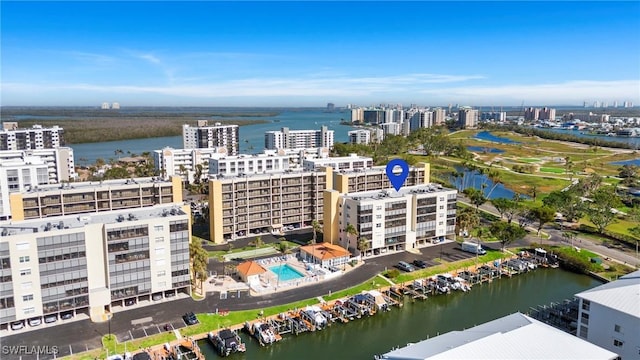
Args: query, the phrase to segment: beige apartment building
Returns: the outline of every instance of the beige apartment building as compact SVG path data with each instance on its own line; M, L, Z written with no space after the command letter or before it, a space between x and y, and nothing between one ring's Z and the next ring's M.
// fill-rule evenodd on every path
M189 251L191 210L183 204L180 177L173 177L170 182L152 178L76 183L63 186L42 186L25 192L10 194L12 221L0 222L0 330L23 326L26 322L67 315L85 315L96 321L102 321L114 308L142 301L158 300L179 293L190 293Z
M325 167L312 171L287 171L278 173L250 175L210 179L209 184L210 238L214 243L222 243L244 237L272 233L279 234L283 231L311 226L313 220L324 223L325 240L338 230L330 227L335 223L327 220L327 202L335 202L331 194L327 194L324 190L336 190L336 194L359 191L388 189L392 187L387 177L384 166L346 171L336 171L329 167ZM429 164L422 163L410 169L405 186L429 183Z

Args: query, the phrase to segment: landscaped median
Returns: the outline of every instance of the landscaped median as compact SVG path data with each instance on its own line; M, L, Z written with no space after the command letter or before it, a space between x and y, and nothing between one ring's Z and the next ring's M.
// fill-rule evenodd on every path
M319 304L318 298L312 298L291 303L265 308L259 308L247 310L226 312L217 314L213 313L197 314L199 324L186 327L179 330L181 336L198 338L211 331L229 327L240 327L247 321L254 320L259 317L267 317L310 305ZM133 352L177 340L174 332L164 332L159 334L136 340L128 341L124 343L117 343L115 336L106 336L102 338L103 348L68 356L62 359L72 359L85 360L104 359L110 354L121 354L126 351ZM489 250L487 254L477 258L467 259L443 264L409 273L404 273L390 279L392 282L398 283L431 276L438 274L471 267L475 265L479 265L499 259L514 256L509 253L499 251ZM363 283L353 287L323 296L324 300L329 301L351 296L367 290L375 290L388 287L390 283L378 276L376 276Z

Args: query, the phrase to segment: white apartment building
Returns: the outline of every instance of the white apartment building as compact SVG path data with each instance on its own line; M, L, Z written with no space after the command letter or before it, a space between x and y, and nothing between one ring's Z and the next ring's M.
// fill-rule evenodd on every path
M40 125L33 125L33 128L20 129L17 122L3 122L3 127L0 131L0 151L7 150L23 150L50 149L64 146L64 140L63 135L64 131L61 127L55 126L50 128L46 128Z
M433 118L433 113L428 109L413 109L408 113L409 117L407 120L410 124L410 131L412 132L417 130L421 128L427 128L432 127L434 123Z
M199 120L195 128L187 124L183 125L183 148L187 149L204 148L217 148L222 147L226 148L229 155L237 155L239 150L239 129L238 125L223 125L220 123L216 123L212 126L208 126L208 121L204 120Z
M354 123L360 123L364 122L364 109L359 107L357 108L355 108L351 109L351 122Z
M170 293L174 296L177 292L190 293L189 253L190 225L189 210L184 208L180 202L141 209L133 209L18 221L0 224L0 329L9 329L11 324L45 316L58 316L66 313L83 314L95 321L104 321L107 310L111 312L113 306L122 306L125 302L142 301L161 298Z
M247 154L243 154L235 156L214 156L208 160L209 164L208 167L209 171L208 174L210 178L240 176L251 174L261 174L282 172L287 171L293 166L290 163L291 156L278 154L274 151L251 155Z
M433 124L437 126L442 125L445 123L446 119L446 110L441 108L436 108L432 110L433 114Z
M371 133L367 130L363 129L359 129L357 130L353 130L348 132L349 142L351 144L369 144L371 141Z
M398 135L402 134L402 123L382 123L384 124L380 124L380 128L382 129L384 136L389 135Z
M153 152L155 169L166 179L172 176L180 176L183 180L190 183L194 182L197 171L197 165L202 165L201 177L205 179L209 171L209 159L215 156L227 155L227 147L176 149L167 147L161 150L156 150Z
M22 161L27 158L39 157L47 165L48 173L48 183L58 183L71 180L77 178L77 174L75 171L75 167L73 150L68 147L60 147L56 148L48 148L32 150L8 150L0 151L0 163Z
M336 171L347 170L351 170L371 168L373 165L373 159L369 157L363 157L356 154L350 154L349 156L343 157L334 157L311 159L307 159L303 160L303 169L307 171L318 170L325 167L330 167Z
M455 233L457 191L432 184L406 186L397 191L393 189L347 193L339 196L338 224L339 230L340 245L352 251L358 248L359 242L363 240L367 243L366 250L362 251L365 257L423 247L447 237L453 237ZM352 224L358 232L357 236L346 233L346 228Z
M11 211L10 207L9 194L24 192L28 189L35 187L49 184L48 167L42 159L38 157L26 157L22 159L13 159L0 162L0 221L11 219Z
M284 126L280 131L269 131L265 132L265 149L273 150L284 149L326 148L331 149L334 144L334 130L328 130L328 126L322 126L320 130L291 130Z
M615 281L575 294L580 299L577 336L603 348L616 353L624 360L640 358L640 270L621 277Z

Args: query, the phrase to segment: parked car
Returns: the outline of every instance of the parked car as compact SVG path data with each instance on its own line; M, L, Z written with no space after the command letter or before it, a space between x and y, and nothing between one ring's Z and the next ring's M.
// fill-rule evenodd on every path
M194 325L198 323L198 319L197 318L193 312L189 312L183 315L183 319L187 325Z
M157 293L152 295L152 299L155 301L161 300L163 297L162 293Z
M53 323L57 321L57 315L48 315L44 317L44 322L47 323Z
M32 327L34 327L38 326L42 324L42 319L38 317L39 318L32 318L28 320L28 324Z
M24 328L24 322L22 321L19 321L11 323L11 329L14 330L19 330L23 328Z
M131 306L135 304L136 304L136 299L132 299L134 298L130 299L126 299L124 303L126 307L127 306Z
M62 313L60 316L61 319L63 320L67 320L73 318L74 316L72 312L68 312L66 313Z
M402 261L400 261L396 266L401 270L408 272L411 272L416 270L413 266L406 262Z
M414 260L412 264L419 268L425 268L429 265L428 264L426 261L422 260Z

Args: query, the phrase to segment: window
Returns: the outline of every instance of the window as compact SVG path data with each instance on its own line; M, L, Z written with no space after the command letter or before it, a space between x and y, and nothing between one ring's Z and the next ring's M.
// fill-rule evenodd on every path
M614 331L618 333L621 333L621 326L616 324L614 326Z
M19 262L21 263L25 263L30 261L30 257L28 256L23 256L19 257Z
M589 311L590 307L590 301L586 300L583 300L582 303L582 310Z
M614 346L619 347L623 347L624 342L620 340L616 339L614 339L613 344Z
M381 228L381 223L377 223L376 226L376 228Z
M22 297L23 301L27 302L28 301L32 301L34 299L33 294L27 294L29 295L25 295Z
M29 307L31 308L24 308L23 311L24 314L27 315L35 313L35 308L33 307Z
M31 274L31 270L30 268L28 269L21 269L20 271L20 275L23 276L29 275Z
M587 339L588 335L588 327L584 326L580 326L579 337L584 338L582 339Z
M16 245L16 249L19 250L28 250L30 247L30 243L28 242L23 242L21 243L17 243Z
M163 225L154 225L154 231L163 231Z
M163 271L158 271L157 274L158 277L161 277L166 275L166 271L162 270Z
M163 248L156 248L155 251L156 255L161 255L165 253L165 248L161 247Z
M164 237L156 237L155 240L156 243L160 243L164 242Z
M589 314L583 312L581 315L581 323L587 325L589 324Z
M32 282L24 282L21 284L21 288L24 290L33 288L32 287Z

